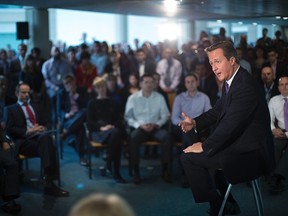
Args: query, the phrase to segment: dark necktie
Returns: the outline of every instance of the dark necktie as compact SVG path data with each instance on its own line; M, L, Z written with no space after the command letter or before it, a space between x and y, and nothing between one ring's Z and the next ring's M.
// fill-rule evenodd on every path
M229 85L226 81L225 83L225 87L226 95L228 94L229 89Z
M171 78L171 74L170 70L172 65L173 65L173 61L172 59L168 59L167 62L168 65L167 68L165 76L164 82L166 86L166 87L170 87L171 83L172 85Z
M36 123L36 118L32 110L28 104L26 103L24 103L24 106L28 115L29 119L34 126Z
M287 98L284 98L285 101L283 109L284 109L284 118L285 126L285 130L288 131L288 102Z

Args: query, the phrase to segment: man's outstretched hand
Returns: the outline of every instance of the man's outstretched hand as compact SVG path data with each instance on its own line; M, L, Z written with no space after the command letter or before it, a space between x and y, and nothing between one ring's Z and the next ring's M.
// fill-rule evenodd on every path
M180 126L183 132L185 132L185 133L196 127L196 123L194 119L191 118L184 113L182 111L182 116L184 120L179 123L178 126Z

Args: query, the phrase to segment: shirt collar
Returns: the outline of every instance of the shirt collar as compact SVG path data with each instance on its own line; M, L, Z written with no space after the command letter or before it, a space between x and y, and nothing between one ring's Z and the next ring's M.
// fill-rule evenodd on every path
M21 106L25 105L24 104L24 102L19 100L16 102ZM27 104L31 105L30 104L30 98L27 102Z
M240 67L240 65L239 65L232 77L228 80L226 81L228 84L230 88L232 82Z

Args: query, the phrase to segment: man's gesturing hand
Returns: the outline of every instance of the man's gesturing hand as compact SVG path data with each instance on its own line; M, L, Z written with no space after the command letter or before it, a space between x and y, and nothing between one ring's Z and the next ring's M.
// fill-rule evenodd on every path
M185 133L191 130L191 129L196 127L196 123L194 119L191 118L184 113L182 111L182 116L184 120L179 123L178 126L180 126L183 132L185 132Z

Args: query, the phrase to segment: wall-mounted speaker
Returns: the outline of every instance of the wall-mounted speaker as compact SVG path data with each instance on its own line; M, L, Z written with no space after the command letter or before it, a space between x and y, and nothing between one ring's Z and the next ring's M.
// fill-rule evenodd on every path
M16 32L17 40L20 40L29 39L29 23L27 22L16 22Z

